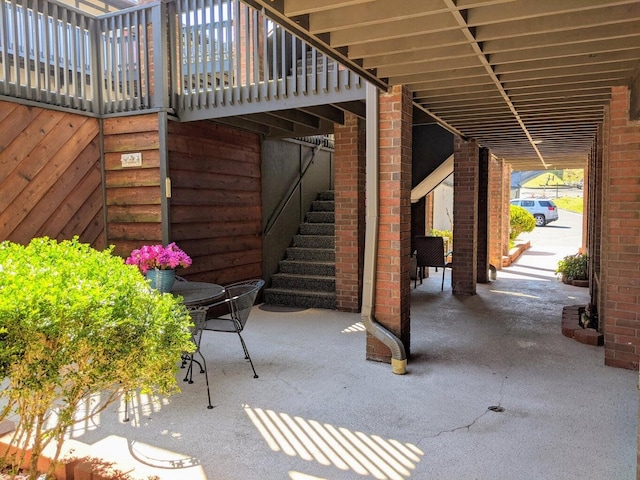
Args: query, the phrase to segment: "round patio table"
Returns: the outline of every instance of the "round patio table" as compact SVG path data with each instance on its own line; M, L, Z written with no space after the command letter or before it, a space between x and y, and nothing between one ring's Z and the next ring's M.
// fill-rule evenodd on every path
M176 281L171 291L172 294L183 298L183 303L187 306L197 306L211 301L223 295L225 291L224 287L220 285L212 283L204 282Z

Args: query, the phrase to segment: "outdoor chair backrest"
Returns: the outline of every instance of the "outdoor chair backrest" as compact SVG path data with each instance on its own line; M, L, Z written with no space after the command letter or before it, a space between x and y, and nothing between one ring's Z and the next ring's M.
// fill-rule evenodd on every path
M414 239L414 244L416 253L417 265L419 267L446 267L446 262L444 248L444 242L442 237L430 236L416 236Z
M265 282L261 279L256 279L229 285L225 287L226 296L230 303L232 317L241 330L245 325L258 294Z

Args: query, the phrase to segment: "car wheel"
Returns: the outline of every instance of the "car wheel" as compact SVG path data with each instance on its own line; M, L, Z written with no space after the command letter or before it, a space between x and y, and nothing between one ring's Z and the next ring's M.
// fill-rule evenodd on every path
M545 226L546 224L545 216L541 214L536 214L534 216L536 224L537 227Z

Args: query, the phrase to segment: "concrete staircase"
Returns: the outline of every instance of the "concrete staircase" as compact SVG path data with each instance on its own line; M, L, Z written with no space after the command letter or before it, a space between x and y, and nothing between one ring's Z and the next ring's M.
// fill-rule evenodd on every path
M267 304L306 308L316 308L335 309L336 304L335 287L335 236L334 191L320 192L306 216L305 222L300 225L299 232L295 235L291 246L287 248L285 258L279 262L279 272L271 277L271 287L264 290L264 302Z

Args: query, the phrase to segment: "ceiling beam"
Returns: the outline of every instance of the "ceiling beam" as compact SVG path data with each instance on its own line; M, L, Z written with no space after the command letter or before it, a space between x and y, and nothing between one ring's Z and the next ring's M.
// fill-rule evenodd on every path
M465 36L475 51L480 61L486 69L489 76L494 83L497 89L513 114L514 117L522 129L522 130L529 141L531 146L538 156L543 167L548 168L542 155L539 150L512 102L492 68L479 45L461 13L456 11L451 13L456 20ZM453 0L443 0L452 10L456 6Z

